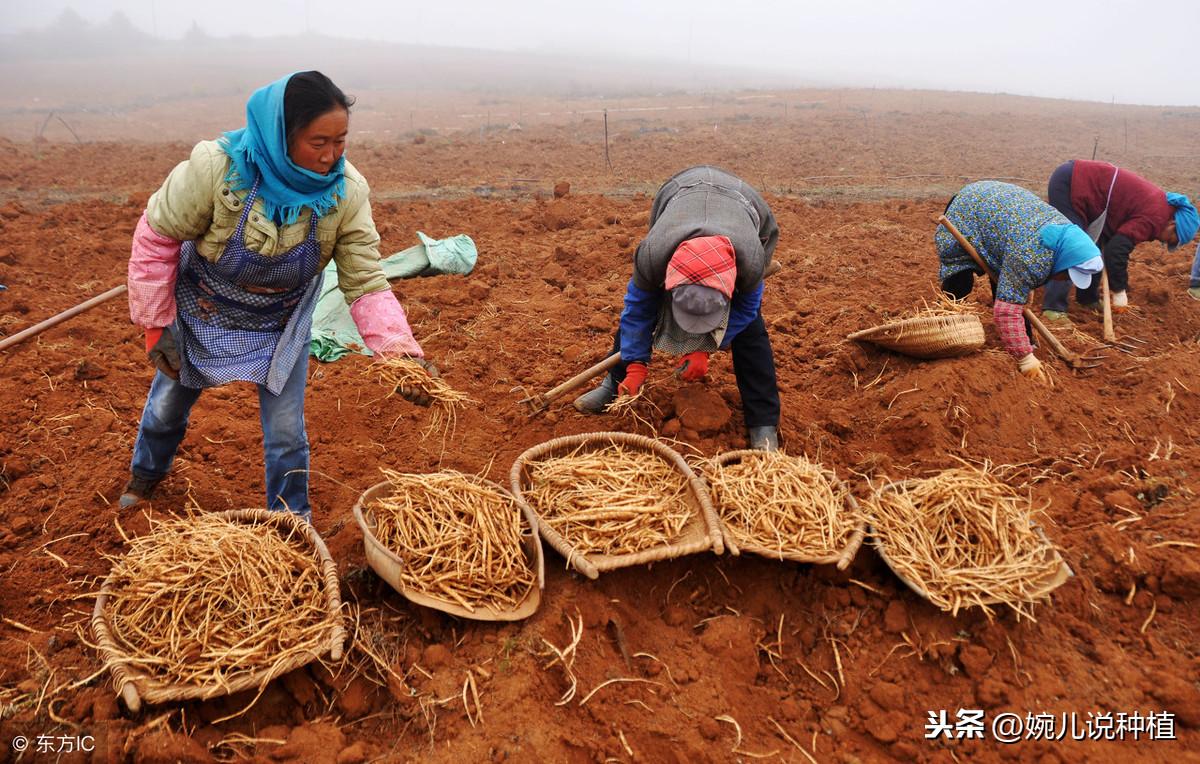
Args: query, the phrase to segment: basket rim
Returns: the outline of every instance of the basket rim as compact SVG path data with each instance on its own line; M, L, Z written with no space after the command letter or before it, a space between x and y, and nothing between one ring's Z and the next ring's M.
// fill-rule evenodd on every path
M1075 575L1073 570L1047 536L1040 523L1031 522L1032 529L1046 545L1047 557L1059 563L1056 573L1032 596L1039 598L1047 596ZM903 583L922 598L932 603L928 591L901 573L888 555L884 539L879 535L873 517L867 516L867 523L872 545L889 570ZM917 481L916 477L899 480L890 480L879 488L876 493L896 490ZM1005 603L993 597L980 599L980 605L999 605Z
M978 314L970 312L956 314L932 316L918 316L905 319L898 319L857 331L847 335L847 339L852 340L866 339L870 335L880 332L905 327L940 326L950 324L977 324L982 328L982 320Z
M298 654L289 660L271 667L247 672L224 684L203 684L168 682L152 676L137 666L129 665L129 656L117 646L111 635L106 606L112 593L113 573L111 569L98 593L91 620L91 625L97 646L113 676L114 687L135 714L143 702L160 703L181 700L206 700L253 688L260 688L272 680L318 659L323 651ZM331 660L341 660L346 634L341 615L340 586L336 566L323 539L312 525L292 513L254 508L207 513L203 515L221 517L250 525L289 526L291 531L299 531L315 553L313 560L323 581L327 619L330 629L328 644Z
M510 470L510 482L514 499L538 519L539 532L550 545L567 559L568 564L589 578L596 579L600 572L711 550L718 555L724 553L724 537L705 482L690 466L682 455L659 440L632 433L609 431L600 431L552 438L527 449L516 458ZM705 534L683 535L663 545L621 555L609 555L580 552L560 534L547 524L540 522L540 516L525 497L523 487L526 467L542 457L583 446L603 447L609 445L627 445L649 450L673 466L685 479L695 509L704 526Z
M457 603L413 590L389 579L385 573L377 568L374 560L368 554L367 562L376 573L403 597L419 605L471 620L519 620L529 617L540 607L541 595L545 585L544 554L538 535L538 525L536 519L520 505L503 485L483 477L468 473L457 473L485 487L491 488L512 499L522 519L531 531L528 535L522 533L522 544L527 562L534 571L536 585L531 587L523 600L511 609L501 609L484 605L473 613ZM364 537L364 546L371 546L393 564L402 569L406 562L378 539L374 532L374 524L368 521L368 502L393 485L386 479L362 491L352 510L356 521ZM408 473L413 474L435 474L431 473Z
M845 570L853 561L867 535L868 527L865 517L852 531L841 551L829 555L815 556L798 552L781 551L778 547L770 547L755 543L739 542L733 538L714 498L714 504L721 527L725 545L735 554L739 552L748 552L771 559L812 564L833 564L840 570ZM767 452L756 449L739 449L720 453L709 461L722 468L750 456L760 457L771 453L780 454L788 458L795 459L802 457L781 452ZM828 470L833 473L838 485L846 487L846 503L848 507L857 512L860 508L857 500L846 485L833 470Z

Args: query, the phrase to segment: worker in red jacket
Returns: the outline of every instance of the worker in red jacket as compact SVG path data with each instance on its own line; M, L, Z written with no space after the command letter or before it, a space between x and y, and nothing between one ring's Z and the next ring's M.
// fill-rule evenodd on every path
M1083 228L1100 247L1108 275L1114 311L1122 312L1128 308L1128 264L1130 252L1140 243L1155 240L1165 243L1171 252L1193 239L1200 225L1200 214L1185 195L1167 192L1134 173L1106 162L1073 160L1060 165L1051 175L1048 186L1048 201L1075 224ZM1043 315L1048 320L1066 320L1069 286L1066 282L1051 282L1044 288ZM1076 299L1082 306L1094 308L1099 304L1099 280L1097 276L1089 287L1077 290Z

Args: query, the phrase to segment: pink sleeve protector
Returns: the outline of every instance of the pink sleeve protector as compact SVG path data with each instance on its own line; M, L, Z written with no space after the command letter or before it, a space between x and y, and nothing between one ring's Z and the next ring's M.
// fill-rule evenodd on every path
M1022 305L1007 302L997 299L993 306L993 314L998 333L1005 350L1015 358L1020 359L1033 352L1033 347L1026 332Z
M351 316L367 347L379 356L405 356L424 358L423 352L413 335L402 307L390 289L368 293L357 299L350 307Z
M174 291L182 242L156 233L151 227L144 213L135 228L127 274L128 299L131 319L134 324L146 328L157 328L169 326L175 320L176 308Z

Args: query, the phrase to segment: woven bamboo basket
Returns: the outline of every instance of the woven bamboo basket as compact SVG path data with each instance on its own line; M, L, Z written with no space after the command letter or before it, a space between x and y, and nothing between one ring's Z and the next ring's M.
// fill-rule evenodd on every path
M546 524L538 522L539 532L546 542L557 551L579 572L591 579L598 579L599 573L709 551L719 554L724 552L723 535L705 483L689 466L680 454L658 441L641 435L619 432L596 432L552 439L528 449L517 458L510 471L512 493L517 502L537 517L537 512L524 496L523 490L529 483L529 469L532 463L544 458L567 454L579 447L602 448L611 445L622 445L652 452L667 462L686 478L690 496L694 504L694 512L678 536L662 546L622 555L589 554L578 551L572 543Z
M369 566L394 589L412 603L442 611L461 618L488 621L516 621L529 617L539 608L544 582L544 557L537 531L536 518L529 509L520 502L516 502L528 529L522 532L522 542L527 562L536 571L536 584L518 605L508 610L487 606L480 607L473 612L452 601L431 596L411 589L403 584L400 575L405 563L401 556L381 543L374 533L376 525L370 514L370 502L388 495L393 489L391 483L383 481L363 492L353 508L354 515L363 535L365 555ZM506 496L510 492L494 482L468 476Z
M246 673L224 684L186 684L165 682L148 675L138 667L129 664L127 654L113 641L105 608L113 591L111 573L102 586L95 605L91 621L92 631L101 654L112 671L114 687L132 713L139 713L143 703L156 704L189 700L206 700L252 689L260 689L273 679L317 660L320 655L312 652L299 655L269 668ZM330 659L335 662L341 661L346 633L341 620L341 604L337 569L323 540L312 526L291 513L256 509L222 511L217 515L238 523L270 525L284 535L294 531L309 542L322 579L330 628L328 643Z
M739 543L733 536L724 520L718 506L717 511L718 520L721 524L724 545L732 555L748 552L772 559L814 564L834 564L839 571L848 568L864 541L867 531L865 519L849 537L845 545L839 553L823 556L816 556L800 551L762 543ZM721 467L736 463L745 458L763 454L761 451L744 449L724 453L715 458L716 464ZM858 504L855 498L847 492L847 509L858 513Z
M984 329L980 317L972 313L919 317L897 321L849 334L847 339L868 342L915 358L930 359L963 356L982 348L985 343Z
M1036 597L1047 596L1074 576L1074 572L1053 546L1040 526L1035 524L1032 529L1045 542L1046 548L1045 560L1058 562L1058 567L1054 575L1048 578L1032 595ZM903 575L893 563L888 554L886 545L868 519L868 530L872 538L872 543L880 557L897 578L923 599L930 600L929 593L921 586ZM878 491L902 491L911 481L906 480L886 484ZM1002 604L1000 600L993 598L985 598L981 600L983 605L995 605Z

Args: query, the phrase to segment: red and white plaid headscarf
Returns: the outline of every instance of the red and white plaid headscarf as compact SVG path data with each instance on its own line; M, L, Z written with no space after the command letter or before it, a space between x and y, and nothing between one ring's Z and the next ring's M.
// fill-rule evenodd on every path
M697 284L717 290L728 299L732 299L736 274L736 264L735 251L729 238L724 236L707 236L686 240L676 249L667 266L665 288L670 290L682 284Z

